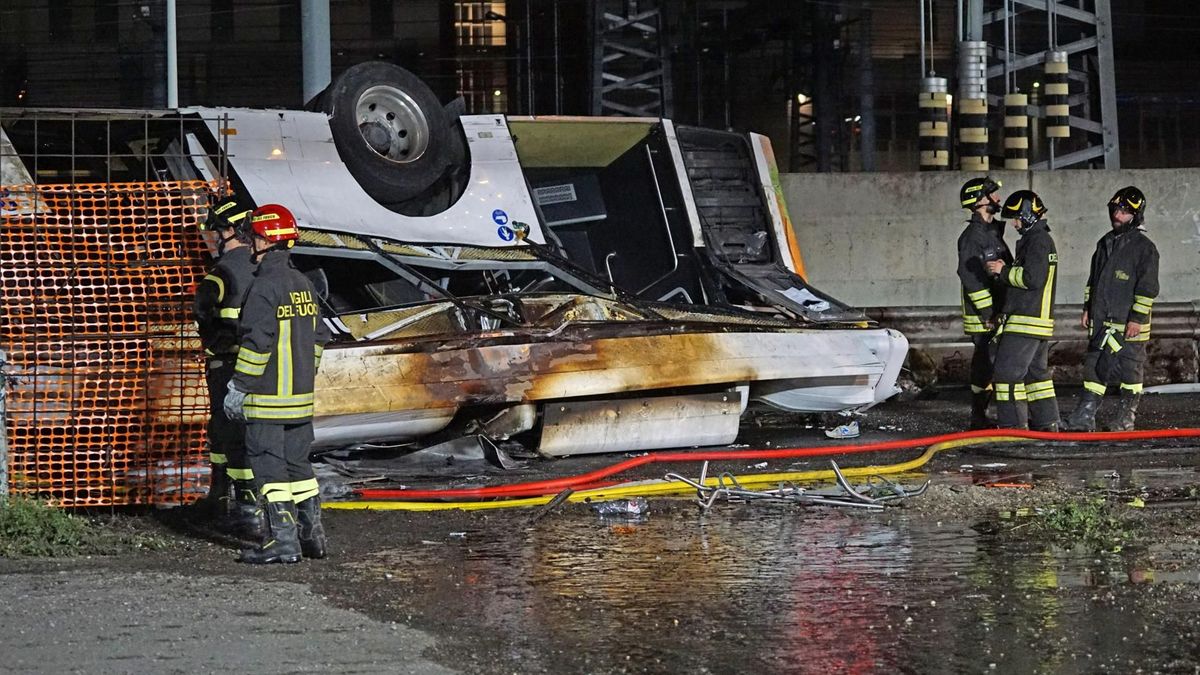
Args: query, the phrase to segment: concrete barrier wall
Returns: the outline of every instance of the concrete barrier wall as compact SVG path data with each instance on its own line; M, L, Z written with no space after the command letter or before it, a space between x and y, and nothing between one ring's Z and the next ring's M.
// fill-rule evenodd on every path
M784 174L781 180L810 281L819 288L854 306L956 305L959 301L956 265L956 241L965 223L966 211L958 207L958 190L973 174L957 172L930 173L814 174ZM1145 191L1148 201L1146 228L1161 252L1161 300L1179 301L1200 298L1200 169L1170 170L991 172L1003 183L1002 196L1019 189L1033 189L1043 198L1049 211L1048 220L1059 250L1058 303L1081 303L1090 258L1098 238L1108 231L1107 201L1118 188L1133 184ZM1013 248L1018 235L1008 226L1006 238Z

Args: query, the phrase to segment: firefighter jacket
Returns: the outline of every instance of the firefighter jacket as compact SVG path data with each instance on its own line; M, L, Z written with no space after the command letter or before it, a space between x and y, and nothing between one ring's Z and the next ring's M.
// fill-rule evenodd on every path
M244 413L248 422L291 424L309 421L313 415L314 381L324 344L330 335L322 319L312 285L306 277L292 266L288 251L269 250L259 263L241 314L240 339L233 383L236 388L247 393L244 403Z
M1084 294L1084 308L1093 327L1115 328L1123 335L1126 323L1134 321L1143 325L1140 335L1128 339L1129 343L1149 340L1152 305L1159 292L1159 254L1155 245L1139 228L1120 233L1112 230L1101 238L1092 257L1090 271Z
M1014 263L1002 271L1000 278L1008 287L1004 308L1005 317L1002 331L1007 334L1018 334L1043 339L1052 339L1054 326L1053 307L1055 297L1057 258L1056 247L1045 220L1039 220L1034 224L1023 229L1017 243Z
M958 264L957 273L961 282L961 303L964 332L968 334L985 333L989 331L986 325L1003 307L1006 286L987 272L985 261L993 259L1003 260L1006 266L1012 264L1012 255L1003 238L1003 221L985 222L978 213L974 213L958 240Z
M250 246L227 249L198 285L193 307L193 314L202 344L208 356L231 355L237 352L239 316L248 290L253 279L255 266L252 260Z

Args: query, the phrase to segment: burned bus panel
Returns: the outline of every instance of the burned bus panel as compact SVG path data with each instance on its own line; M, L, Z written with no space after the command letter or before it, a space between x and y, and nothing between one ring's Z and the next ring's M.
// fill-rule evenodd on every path
M203 423L209 413L200 348L190 317L191 294L216 248L195 226L212 195L231 189L255 204L282 203L296 214L304 231L292 259L314 282L333 337L317 377L316 448L417 441L467 422L495 441L520 442L547 456L730 443L737 435L737 420L751 399L794 412L862 410L891 397L908 345L902 334L881 328L808 283L765 137L684 127L659 119L531 118L461 114L455 105L348 124L345 101L327 101L316 111L196 108L173 111L0 110L0 223L4 228L0 339L14 379L8 412L13 488L75 505L186 501L202 479Z

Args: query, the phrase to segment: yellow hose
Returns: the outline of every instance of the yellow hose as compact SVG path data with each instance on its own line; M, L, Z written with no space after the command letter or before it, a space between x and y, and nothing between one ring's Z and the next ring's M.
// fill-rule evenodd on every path
M326 509L355 510L401 510L405 511L480 510L533 507L549 503L555 495L490 501L427 502L423 501L363 501L329 502L322 505ZM919 456L911 460L893 464L842 469L841 473L847 477L856 477L904 473L924 466L939 452L977 445L1030 441L1026 438L1011 436L995 436L960 439L931 445ZM642 496L659 496L694 493L696 489L684 483L653 479L575 492L568 497L570 502L604 501ZM802 483L834 480L835 475L832 469L741 475L735 477L741 487L771 489L782 483ZM715 487L719 484L719 477L707 477L703 485Z

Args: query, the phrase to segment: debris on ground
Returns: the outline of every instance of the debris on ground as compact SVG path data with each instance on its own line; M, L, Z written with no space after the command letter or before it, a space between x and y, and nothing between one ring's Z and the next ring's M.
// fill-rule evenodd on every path
M836 440L858 438L861 434L859 423L856 419L851 421L837 426L831 429L826 430L824 433L827 438Z
M699 480L693 481L676 473L669 473L664 476L665 480L684 483L696 489L696 500L702 510L708 510L719 500L730 502L780 502L810 505L845 506L881 510L886 504L925 493L930 484L929 480L915 490L908 490L899 484L880 476L869 477L866 487L856 488L851 485L835 462L831 461L832 469L837 479L837 487L833 489L813 490L784 481L775 489L758 490L744 487L734 474L726 472L719 475L715 486L707 485L708 462L703 463Z
M601 518L614 519L637 520L645 517L649 510L648 501L642 497L615 500L593 503L592 507Z

